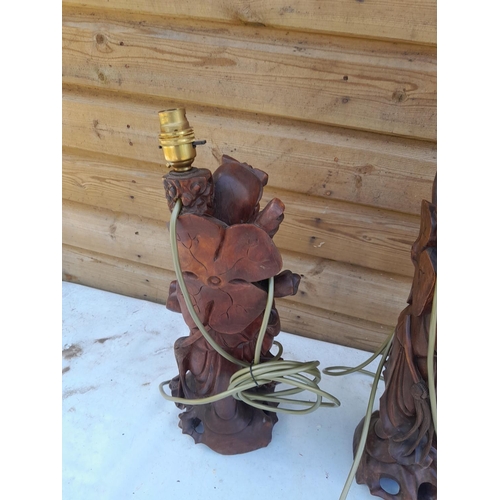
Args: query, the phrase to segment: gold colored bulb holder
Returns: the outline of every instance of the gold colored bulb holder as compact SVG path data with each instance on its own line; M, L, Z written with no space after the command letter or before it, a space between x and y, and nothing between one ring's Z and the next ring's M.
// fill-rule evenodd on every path
M213 211L213 183L211 171L205 168L198 168L191 166L196 156L196 146L207 143L204 141L195 141L194 133L186 117L185 108L180 107L159 112L160 128L161 132L159 136L160 148L162 148L167 165L171 170L162 177L169 208L172 211L178 198L182 201L182 213L204 213L211 215Z
M206 143L206 141L195 141L194 132L187 119L185 108L175 108L159 112L160 128L161 132L159 136L160 147L162 148L168 168L173 168L175 172L185 172L191 170L193 162L196 156L196 146L202 144Z

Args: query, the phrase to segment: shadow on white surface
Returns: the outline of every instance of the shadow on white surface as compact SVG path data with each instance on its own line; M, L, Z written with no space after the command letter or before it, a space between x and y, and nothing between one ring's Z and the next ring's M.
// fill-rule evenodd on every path
M161 397L158 387L159 383L178 374L172 347L176 339L189 333L181 315L170 312L164 306L70 283L63 283L63 344L62 348L63 444L63 500L98 499L109 500L189 497L193 500L219 498L253 499L262 494L276 499L334 499L339 497L352 464L352 438L355 428L365 414L372 381L369 377L357 374L340 377L323 377L320 386L340 399L341 407L334 409L321 408L314 413L302 416L280 415L269 447L243 455L221 456L203 445L195 445L191 437L182 434L178 424L179 409ZM320 369L333 365L355 366L369 357L369 353L281 332L278 339L284 346L283 358L301 361L320 360ZM366 486L353 483L348 500L374 499ZM376 400L376 408L384 386L380 384Z

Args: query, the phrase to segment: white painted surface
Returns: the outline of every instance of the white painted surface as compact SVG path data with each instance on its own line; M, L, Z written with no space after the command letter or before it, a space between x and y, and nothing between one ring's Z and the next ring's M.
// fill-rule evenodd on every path
M273 439L268 447L243 455L221 456L201 444L195 445L191 437L183 434L178 426L178 409L159 395L158 384L178 374L172 347L177 338L189 334L181 316L160 305L69 283L63 283L63 500L101 500L189 498L193 500L237 498L241 500L270 497L274 500L335 499L339 497L352 464L352 437L355 428L365 413L372 380L367 376L356 374L343 377L323 377L320 387L340 399L342 406L333 410L324 408L305 416L280 415L273 431ZM320 369L333 365L355 366L370 356L365 352L300 337L282 332L277 339L284 345L284 358L302 361L320 360ZM366 486L353 483L348 500L373 499ZM384 389L381 383L376 402Z

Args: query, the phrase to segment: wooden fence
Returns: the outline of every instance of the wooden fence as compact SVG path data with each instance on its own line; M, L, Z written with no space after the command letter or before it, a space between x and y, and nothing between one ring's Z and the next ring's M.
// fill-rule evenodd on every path
M161 178L166 171L158 140L159 129L158 110L183 105L197 138L208 142L197 148L196 166L215 170L225 153L269 173L264 202L277 195L286 205L285 220L274 240L282 253L285 267L303 275L298 295L277 301L284 331L372 351L393 328L409 294L413 271L409 250L418 233L421 199L430 199L436 167L436 1L290 0L247 1L239 0L187 1L65 0L63 8L63 279L164 304L174 275L166 227L169 216Z

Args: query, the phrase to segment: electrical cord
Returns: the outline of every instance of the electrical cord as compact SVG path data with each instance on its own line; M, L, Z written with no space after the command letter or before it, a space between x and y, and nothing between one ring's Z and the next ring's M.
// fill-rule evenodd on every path
M369 426L374 405L375 397L379 381L383 379L381 373L393 340L395 331L393 331L371 357L356 367L338 366L333 366L323 369L324 374L332 376L342 376L354 373L360 373L371 376L374 378L365 416L359 443L350 471L343 488L339 500L345 500L349 492L361 459L365 446L367 438ZM382 355L376 373L363 369L380 355Z
M434 363L434 352L436 341L437 315L437 279L436 279L430 323L428 345L427 361L429 394L432 417L435 431L437 435L437 400L435 384Z
M374 378L358 446L349 474L347 478L339 500L345 500L347 496L353 481L361 459L365 447L374 404L375 396L379 381L383 379L381 373L393 341L395 330L387 338L377 351L366 361L354 368L343 366L334 366L323 369L324 374L332 376L341 376L357 372L372 376ZM436 279L430 322L427 358L429 396L434 429L437 435L437 401L435 387L433 382L435 378L434 373L434 348L436 340L437 312L437 281ZM379 354L383 354L375 373L362 369L374 360Z
M218 345L208 332L195 311L183 277L178 254L176 229L178 216L182 207L181 199L178 199L172 212L170 227L170 239L172 250L175 273L187 307L194 322L205 339L215 351L228 360L242 368L231 377L227 390L209 397L196 399L187 399L170 396L165 393L164 388L170 381L160 382L159 389L163 397L169 401L190 405L201 405L211 403L231 396L252 406L268 411L291 414L305 414L314 411L320 407L340 407L340 401L332 395L320 389L318 385L321 379L321 373L318 368L320 361L303 362L279 360L283 349L277 341L279 352L272 360L260 364L260 353L271 311L274 295L274 277L269 278L268 296L261 327L258 335L253 363L236 359ZM272 382L286 384L292 388L266 394L259 394L249 390ZM296 399L289 397L307 391L316 395L316 401L308 401ZM302 409L298 409L294 406L306 406ZM283 407L284 403L292 408Z
M385 346L382 352L382 357L380 361L376 372L374 375L374 380L370 394L369 400L358 447L348 476L341 494L339 500L345 500L353 481L360 462L365 447L375 399L376 392L381 375L382 369L384 365L394 337L394 331L384 343ZM363 364L364 367L367 364ZM351 369L355 371L357 369Z
M230 396L262 410L293 414L307 414L321 407L340 407L340 401L330 394L320 389L318 385L321 379L318 360L305 363L279 359L284 349L279 342L274 341L279 350L272 360L260 364L260 353L268 323L274 296L274 277L269 278L268 297L262 323L257 340L253 363L236 359L216 343L206 330L193 307L181 270L177 246L176 227L177 221L182 205L181 200L177 200L171 217L170 230L170 239L176 276L191 317L207 342L223 357L242 368L232 376L227 390L210 397L195 399L179 398L167 395L164 390L164 386L169 384L170 380L160 383L159 390L163 397L169 401L192 405L208 404ZM357 372L372 376L374 378L358 446L351 468L339 500L345 500L353 481L365 447L378 384L383 378L381 374L394 338L393 331L372 356L356 367L333 366L323 369L324 374L332 376L341 376ZM434 349L436 338L437 308L437 281L436 284L431 314L427 360L429 381L434 381ZM247 391L272 382L287 384L293 388L262 395ZM437 402L434 384L429 383L429 395L434 428L437 433ZM314 402L295 399L288 397L308 390L317 396ZM363 369L380 355L382 356L375 373ZM305 409L295 409L273 406L282 404L306 406ZM324 403L323 398L331 401ZM265 402L273 404L268 406Z
M387 345L392 341L393 333L386 338L386 339L373 355L368 359L364 362L356 367L339 366L335 366L329 367L323 369L323 373L327 375L334 376L342 376L357 372L374 377L376 373L366 370L361 369L370 364L374 360L383 352ZM379 376L379 380L383 380L383 376Z

